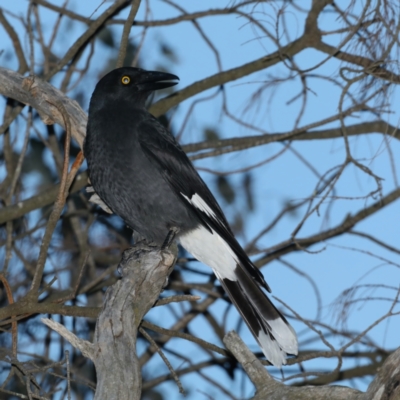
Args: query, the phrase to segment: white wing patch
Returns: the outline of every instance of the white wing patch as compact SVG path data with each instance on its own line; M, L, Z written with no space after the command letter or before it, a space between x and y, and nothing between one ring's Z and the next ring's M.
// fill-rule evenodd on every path
M213 230L211 232L201 224L199 227L189 232L184 235L180 236L180 242L183 247L197 259L210 267L217 272L221 279L228 279L232 281L238 280L234 272L238 263L237 257L228 244Z
M191 199L190 199L185 195L182 192L181 194L187 201L198 209L205 213L210 217L211 217L215 220L217 220L216 216L214 212L202 198L196 193L193 195Z

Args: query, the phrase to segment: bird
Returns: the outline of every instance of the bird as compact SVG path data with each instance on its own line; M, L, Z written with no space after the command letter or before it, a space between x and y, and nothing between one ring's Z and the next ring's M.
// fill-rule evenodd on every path
M287 320L271 301L266 293L271 291L261 272L252 262L236 239L219 204L173 135L146 109L147 99L154 91L176 85L179 78L175 75L165 72L149 71L133 67L122 67L113 70L101 78L97 84L90 100L87 129L83 150L87 162L90 182L95 192L111 211L121 217L124 222L148 242L163 248L173 240L177 240L181 246L198 260L211 268L230 299L241 315L270 363L279 368L286 363L287 355L298 355L298 345L296 333Z

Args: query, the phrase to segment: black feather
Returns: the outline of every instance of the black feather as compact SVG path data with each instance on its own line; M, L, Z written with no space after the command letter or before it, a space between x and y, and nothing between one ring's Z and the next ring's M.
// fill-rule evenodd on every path
M286 320L270 301L262 289L270 290L261 273L250 260L234 236L218 203L195 169L187 156L170 132L145 109L146 98L155 90L175 84L167 81L178 79L174 75L157 72L149 72L135 68L125 67L111 72L100 80L91 98L84 152L88 162L90 180L94 189L104 203L128 225L146 239L162 246L171 229L176 228L178 237L197 237L194 232L204 232L224 251L223 262L213 268L232 301L257 339L261 331L268 337L263 346L264 353L277 365L281 365L287 352L276 346L276 342L284 343L283 347L297 353L296 338ZM199 259L204 256L202 242L195 242L196 251L200 248ZM274 337L273 330L278 330L279 339ZM236 269L232 263L234 259L237 264ZM225 258L228 266L224 268ZM217 257L219 248L215 248Z

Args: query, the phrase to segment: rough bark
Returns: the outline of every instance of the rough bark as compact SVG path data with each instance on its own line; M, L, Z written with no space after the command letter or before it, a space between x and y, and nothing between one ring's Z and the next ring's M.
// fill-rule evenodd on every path
M69 116L71 125L71 135L78 143L81 149L86 131L87 116L76 101L69 98L66 95L49 83L35 76L30 76L26 77L16 72L0 67L0 91L2 95L33 107L39 114L42 120L46 124L52 124L57 123L65 128L64 120L62 115L56 106L57 103L62 103Z
M124 252L119 268L122 278L107 290L103 308L97 320L94 344L78 338L61 325L51 320L43 319L44 323L55 330L94 362L97 375L97 384L95 400L131 400L140 399L142 383L141 372L136 353L136 346L137 332L143 317L155 303L174 265L176 258L176 251L162 250L144 244L139 244Z
M250 400L323 400L327 399L334 400L396 400L400 399L400 348L390 355L378 372L375 378L365 393L358 390L342 386L307 386L301 387L289 386L277 381L271 377L266 369L250 350L247 347L235 332L231 331L224 338L224 343L240 363L256 388L256 395Z

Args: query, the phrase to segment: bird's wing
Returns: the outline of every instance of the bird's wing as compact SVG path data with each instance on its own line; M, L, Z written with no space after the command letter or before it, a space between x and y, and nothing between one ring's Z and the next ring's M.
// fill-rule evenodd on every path
M220 207L212 194L200 176L183 150L172 135L164 128L158 120L153 117L142 122L138 128L139 136L139 142L143 151L149 159L155 162L159 167L162 175L186 205L197 214L204 227L210 231L213 230L225 241L240 260L246 270L256 281L256 282L269 291L270 290L261 273L251 262L244 251L236 240Z
M200 221L198 228L181 236L180 240L182 245L195 257L212 268L231 300L235 305L258 342L265 355L275 366L279 367L286 362L286 354L297 354L298 348L296 336L292 328L284 317L268 298L262 288L269 289L260 271L255 267L234 237L220 207L184 152L169 132L156 119L146 119L137 130L141 147L147 156L158 168L161 174L185 205L199 216Z

